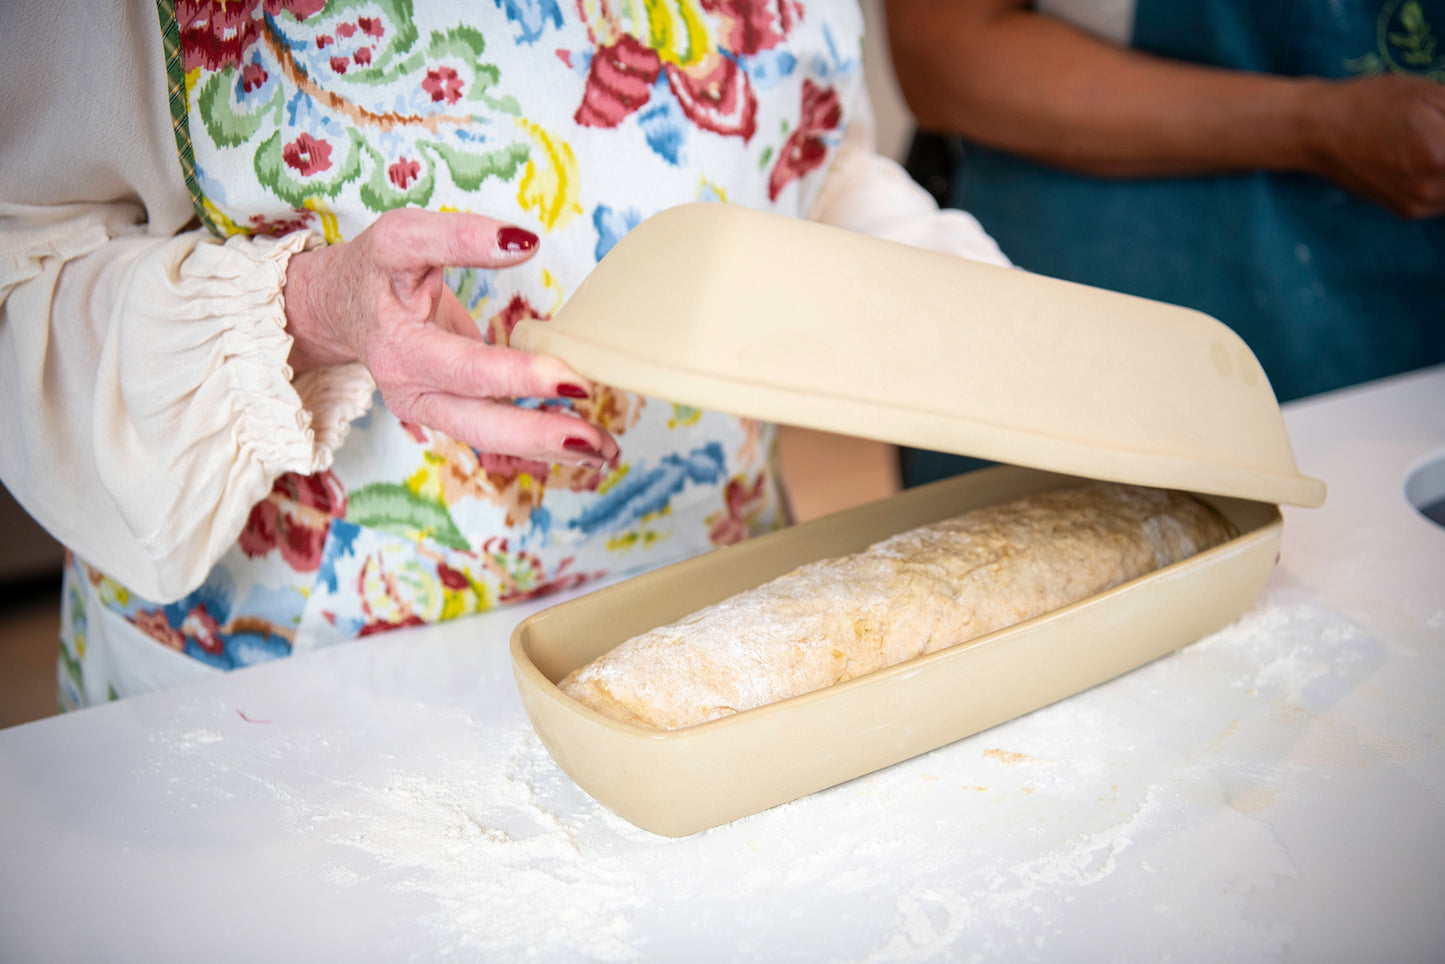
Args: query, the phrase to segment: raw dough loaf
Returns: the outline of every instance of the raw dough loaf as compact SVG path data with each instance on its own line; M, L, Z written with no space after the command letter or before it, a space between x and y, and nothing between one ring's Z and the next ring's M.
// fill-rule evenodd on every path
M1021 498L899 534L854 555L820 560L631 639L566 677L559 685L565 693L613 718L662 729L683 727L816 690L1015 624L1101 592L1233 538L1235 529L1212 508L1184 493L1105 483L1092 483Z

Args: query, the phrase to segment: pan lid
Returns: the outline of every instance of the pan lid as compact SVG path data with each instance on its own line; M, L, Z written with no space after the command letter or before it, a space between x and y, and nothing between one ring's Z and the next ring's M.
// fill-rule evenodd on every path
M614 247L550 321L522 321L510 336L513 347L559 356L585 376L609 385L688 406L1087 477L1313 507L1324 502L1325 485L1299 472L1275 396L1254 354L1229 327L1198 311L922 250L806 221L725 204L698 203L669 209L641 223Z

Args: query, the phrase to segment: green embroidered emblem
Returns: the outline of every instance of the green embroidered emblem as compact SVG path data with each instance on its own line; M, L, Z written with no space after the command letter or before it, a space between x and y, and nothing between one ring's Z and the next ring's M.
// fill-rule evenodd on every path
M1384 5L1377 20L1376 33L1376 49L1359 57L1344 60L1343 65L1351 74L1374 75L1388 72L1419 75L1438 82L1445 82L1445 56L1441 56L1439 43L1433 28L1419 0L1392 0Z
M1403 30L1399 32L1389 32L1389 41L1401 50L1401 59L1412 67L1427 68L1433 64L1437 45L1436 40L1418 2L1411 0L1402 6L1399 19Z

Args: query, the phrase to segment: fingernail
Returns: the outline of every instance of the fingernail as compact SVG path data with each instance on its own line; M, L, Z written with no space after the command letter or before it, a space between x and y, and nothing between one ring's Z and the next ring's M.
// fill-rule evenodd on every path
M577 437L567 437L563 443L563 447L569 451L582 453L599 458L602 458L601 454L591 443L584 439Z
M586 389L579 385L572 383L562 383L557 386L557 394L560 396L573 399L585 399L591 395Z
M537 246L539 239L536 234L514 226L508 226L500 229L497 234L498 247L505 252L519 252L531 250Z

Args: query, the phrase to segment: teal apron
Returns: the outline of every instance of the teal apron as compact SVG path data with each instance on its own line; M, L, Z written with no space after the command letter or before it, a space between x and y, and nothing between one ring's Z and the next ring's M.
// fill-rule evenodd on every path
M1222 176L1116 181L1071 174L968 143L949 189L951 205L973 212L1014 262L1030 271L1199 309L1227 323L1250 344L1282 401L1445 361L1445 217L1410 222L1313 175L1257 172ZM1133 47L1172 59L1275 74L1339 78L1384 71L1408 72L1445 82L1445 0L1339 0L1335 3L1271 0L1138 0ZM971 463L928 453L906 452L904 477L911 485L954 473Z

